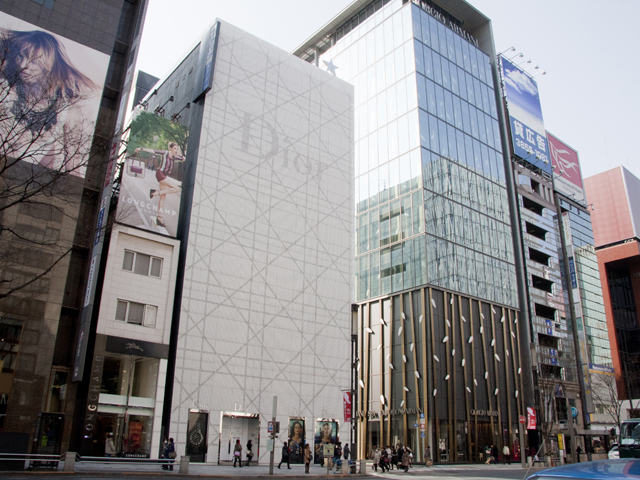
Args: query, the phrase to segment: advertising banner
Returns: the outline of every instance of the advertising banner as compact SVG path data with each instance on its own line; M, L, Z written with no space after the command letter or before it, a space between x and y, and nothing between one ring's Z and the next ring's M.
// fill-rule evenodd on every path
M177 231L188 136L188 129L163 117L140 110L135 113L131 124L129 140L126 154L123 165L122 181L117 218L118 222L151 231L175 237Z
M553 176L554 188L560 193L580 203L585 203L585 197L579 161L577 152L547 132L548 141L553 170Z
M502 69L502 77L507 103L510 124L513 153L522 159L548 173L552 174L552 168L549 159L549 150L543 120L538 88L537 84L530 76L506 59L501 57Z
M350 424L352 415L352 400L351 391L343 391L343 400L344 422Z
M50 169L84 177L110 56L16 18L0 12L0 93L2 100L0 107L0 128L2 132L3 155L41 165Z
M316 420L314 450L314 464L323 464L323 454L322 445L336 445L338 441L338 423L334 420Z
M298 417L289 417L288 442L290 453L289 459L291 464L304 464L304 447L306 442L305 435L305 422L304 418Z
M536 416L536 410L530 407L527 407L527 430L535 430L537 427Z

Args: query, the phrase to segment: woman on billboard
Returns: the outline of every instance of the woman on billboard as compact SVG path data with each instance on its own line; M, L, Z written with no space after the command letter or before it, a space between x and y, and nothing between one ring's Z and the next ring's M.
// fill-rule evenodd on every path
M322 444L337 444L337 422L324 421L322 422L316 422L315 449L315 464L322 464L323 459L322 448Z
M158 189L150 189L150 198L159 197L158 206L158 214L156 218L156 224L160 227L165 227L162 215L167 195L181 192L181 187L179 183L169 176L173 169L175 162L185 160L177 143L173 142L168 142L168 150L157 150L140 147L135 149L136 154L141 151L153 154L160 155L162 159L160 165L155 172L156 178L159 184Z
M3 122L12 121L12 129L4 134L10 136L5 139L11 146L12 156L37 162L49 168L70 171L77 169L85 161L84 150L85 144L90 138L84 126L89 126L81 114L82 103L97 93L98 87L92 80L77 69L66 56L64 46L52 35L42 30L26 31L0 29L0 61L0 76L3 102L8 110L3 112Z
M305 433L303 423L301 420L290 420L289 437L290 463L299 464L303 463L304 455Z

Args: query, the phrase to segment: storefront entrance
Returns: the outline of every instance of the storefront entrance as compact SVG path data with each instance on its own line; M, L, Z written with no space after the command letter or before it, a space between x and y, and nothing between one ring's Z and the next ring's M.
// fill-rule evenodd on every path
M258 414L228 413L222 413L221 425L219 455L219 462L233 462L233 451L236 440L240 440L243 450L242 459L246 461L246 445L249 439L251 439L253 446L252 450L254 455L253 457L254 461L258 461L259 453L258 449L259 441L259 426L260 422ZM281 435L284 436L286 442L286 431L281 430Z

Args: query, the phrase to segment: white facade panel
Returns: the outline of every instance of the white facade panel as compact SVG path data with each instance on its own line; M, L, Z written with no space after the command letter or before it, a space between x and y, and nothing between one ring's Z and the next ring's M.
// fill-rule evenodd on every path
M169 341L179 247L179 241L174 239L119 225L116 225L113 230L110 243L102 293L97 333L112 336L168 345ZM158 307L155 327L131 324L124 321L116 320L116 311L118 300L133 302ZM125 251L142 254L161 259L162 265L160 277L139 274L123 269Z
M342 418L342 390L350 389L350 334L353 263L353 89L350 85L285 52L222 22L216 59L213 89L207 94L201 132L186 261L170 430L180 453L185 451L190 408L209 411L207 461L216 461L219 444L224 451L230 439L220 437L222 418L226 411L260 415L260 462L266 459L267 420L271 418L273 396L278 396L278 420L286 426L290 415L307 418L306 441L312 443L314 420L319 417Z

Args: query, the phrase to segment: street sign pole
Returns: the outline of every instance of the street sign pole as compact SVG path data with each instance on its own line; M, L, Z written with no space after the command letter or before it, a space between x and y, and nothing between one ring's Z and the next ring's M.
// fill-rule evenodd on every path
M273 405L272 418L273 430L270 435L271 439L272 439L273 447L270 453L269 475L273 475L274 471L274 463L275 445L276 431L275 424L276 426L277 404L277 396L273 396Z
M526 462L526 450L524 442L524 430L526 426L526 417L520 415L519 422L519 428L520 450L521 464L524 469L527 465Z

